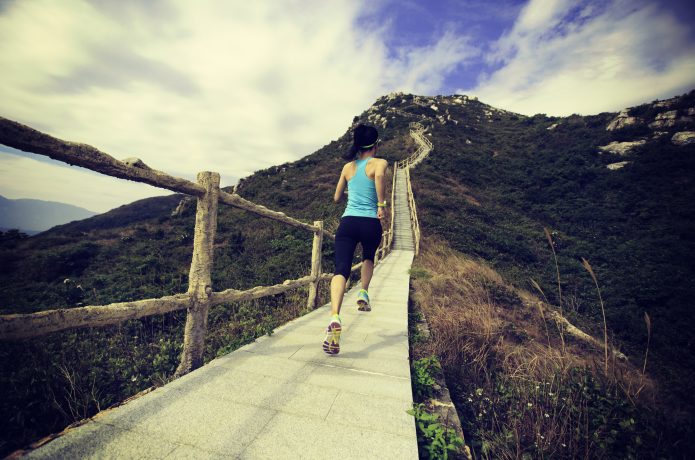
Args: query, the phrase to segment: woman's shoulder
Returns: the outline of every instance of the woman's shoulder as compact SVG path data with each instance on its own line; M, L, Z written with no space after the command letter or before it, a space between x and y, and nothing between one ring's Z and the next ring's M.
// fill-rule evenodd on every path
M344 174L349 173L355 169L355 162L353 161L351 161L344 164L341 171L341 174Z

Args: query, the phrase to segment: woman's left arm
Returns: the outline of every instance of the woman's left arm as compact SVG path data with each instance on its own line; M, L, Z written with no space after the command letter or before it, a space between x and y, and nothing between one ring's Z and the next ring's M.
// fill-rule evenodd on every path
M385 203L385 182L384 178L388 164L386 160L381 159L381 161L376 165L375 176L375 186L377 194L377 199L379 203ZM377 215L378 219L383 219L385 216L385 207L379 206L377 211Z
M376 189L378 202L385 202L385 185L384 177L389 163L385 160L381 159L376 165L375 174L375 187Z

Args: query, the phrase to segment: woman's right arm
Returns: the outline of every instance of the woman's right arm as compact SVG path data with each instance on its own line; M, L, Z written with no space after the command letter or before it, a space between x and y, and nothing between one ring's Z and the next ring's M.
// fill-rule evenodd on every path
M345 176L345 166L344 166L342 171L338 182L336 188L334 195L334 200L336 203L340 201L344 193L345 188L347 182Z

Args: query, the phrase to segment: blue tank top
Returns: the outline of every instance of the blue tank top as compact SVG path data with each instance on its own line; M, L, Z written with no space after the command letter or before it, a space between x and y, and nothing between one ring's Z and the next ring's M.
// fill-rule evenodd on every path
M348 202L343 216L353 216L377 218L377 202L378 200L376 191L375 182L368 177L366 173L366 165L371 158L361 159L355 160L356 166L355 174L347 181L348 189Z

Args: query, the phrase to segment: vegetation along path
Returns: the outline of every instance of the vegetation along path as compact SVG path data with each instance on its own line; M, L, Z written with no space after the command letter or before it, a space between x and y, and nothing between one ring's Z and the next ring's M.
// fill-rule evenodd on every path
M345 458L418 458L418 450L413 417L406 412L413 405L408 350L408 307L409 273L415 250L411 217L417 217L407 203L413 196L404 180L410 163L404 161L396 171L394 249L376 266L370 292L373 308L372 312L359 312L356 307L357 285L346 294L342 315L343 329L340 355L324 355L321 346L330 306L326 305L277 329L273 332L166 385L115 408L101 412L88 422L67 432L43 446L28 453L28 458L75 458L107 454L119 458ZM413 157L428 155L431 145L422 147ZM415 129L412 137L423 135Z

